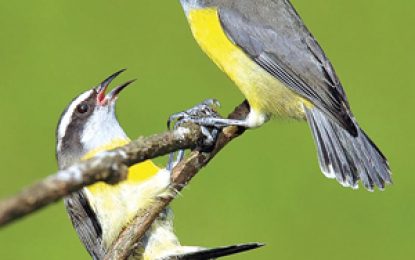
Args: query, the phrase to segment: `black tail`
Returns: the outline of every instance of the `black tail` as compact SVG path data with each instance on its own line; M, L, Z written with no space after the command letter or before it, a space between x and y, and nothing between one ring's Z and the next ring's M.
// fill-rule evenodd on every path
M169 259L180 260L202 260L213 259L238 253L258 248L263 246L265 244L257 243L247 243L245 244L241 244L229 246L221 247L210 249L203 249L199 251L180 255L173 256L169 257Z
M372 191L375 185L384 190L385 184L392 183L390 169L386 158L376 146L363 131L357 125L358 133L356 137L352 136L343 128L331 120L322 112L315 108L310 110L305 108L307 118L313 134L317 147L320 166L324 174L330 178L335 178L343 185L349 187L357 188L357 183L359 179L368 190Z

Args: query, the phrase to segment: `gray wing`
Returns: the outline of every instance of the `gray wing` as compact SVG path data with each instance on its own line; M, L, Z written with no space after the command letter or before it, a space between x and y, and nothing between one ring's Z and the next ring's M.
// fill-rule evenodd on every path
M315 39L307 29L291 4L288 0L226 0L219 8L219 16L224 30L229 38L252 58L256 63L291 89L311 102L333 120L350 132L353 136L357 136L357 129L353 121L346 96L339 80L331 64Z
M90 255L96 260L104 258L105 251L101 244L102 238L102 230L100 225L94 212L88 202L83 191L79 191L67 196L64 200L66 208L71 220L73 225L76 230L81 241L82 241Z

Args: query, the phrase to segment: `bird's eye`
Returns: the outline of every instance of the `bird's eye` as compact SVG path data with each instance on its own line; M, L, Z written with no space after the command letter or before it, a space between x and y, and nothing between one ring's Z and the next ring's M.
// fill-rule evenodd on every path
M85 103L81 103L83 104L78 105L77 110L79 113L83 114L87 112L88 112L89 108L89 105Z

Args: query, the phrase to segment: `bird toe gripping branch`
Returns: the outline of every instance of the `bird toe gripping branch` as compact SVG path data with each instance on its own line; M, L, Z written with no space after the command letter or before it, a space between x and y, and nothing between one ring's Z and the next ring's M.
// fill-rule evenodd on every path
M223 128L223 126L207 125L203 123L207 120L222 119L221 115L216 111L220 106L220 102L215 99L207 99L202 102L187 110L180 112L174 114L170 116L167 122L167 126L169 130L172 128L176 130L190 122L191 123L198 124L201 128L201 132L204 137L199 145L200 150L208 151L212 149L217 139L219 131ZM175 153L171 153L168 161L167 169L170 170L179 162L183 159L184 155L184 150L178 150L176 159L174 160Z

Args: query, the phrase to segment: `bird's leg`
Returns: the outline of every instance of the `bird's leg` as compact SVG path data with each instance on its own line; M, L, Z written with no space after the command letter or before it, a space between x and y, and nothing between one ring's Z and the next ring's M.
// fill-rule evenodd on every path
M170 130L171 123L174 122L174 129L186 122L191 122L201 126L202 133L205 137L202 147L212 147L220 130L229 126L235 126L247 128L255 128L260 126L266 122L270 117L266 113L258 112L257 110L250 108L250 112L246 118L242 120L221 118L215 109L221 105L216 99L208 99L188 110L174 114L168 119L168 127ZM176 161L174 163L174 153L170 154L168 169L172 169L179 161L183 159L184 151L179 151Z
M219 124L211 121L217 119L219 120L222 119L216 111L216 108L220 106L220 104L217 100L211 99L207 99L201 103L185 111L174 114L170 116L167 125L170 130L173 122L173 129L176 129L182 125L183 123L190 122L200 125L202 133L205 137L202 144L203 147L211 147L215 142L220 129L228 125L223 123ZM184 155L184 150L179 150L175 159L175 153L170 154L168 163L167 170L171 170L175 165L183 159Z
M208 117L204 118L192 118L188 121L190 121L198 125L208 127L213 127L219 129L226 128L224 127L231 126L238 126L247 128L251 128L246 120L241 120L231 119L221 118Z
M270 115L264 112L254 109L250 106L250 111L245 119L231 119L223 118L219 117L217 113L215 114L211 114L207 113L200 115L193 116L192 112L197 111L203 111L208 104L213 105L219 106L219 102L213 99L209 99L185 112L178 113L172 116L173 119L180 119L181 122L188 121L202 126L219 129L230 126L235 126L247 128L256 128L262 125L270 119Z

